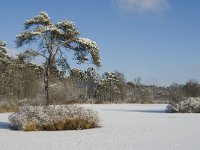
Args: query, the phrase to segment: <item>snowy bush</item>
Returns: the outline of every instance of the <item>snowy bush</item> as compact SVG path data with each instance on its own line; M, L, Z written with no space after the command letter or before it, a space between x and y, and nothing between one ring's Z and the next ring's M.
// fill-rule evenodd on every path
M189 97L191 98L188 98L185 100L177 102L171 102L167 107L166 112L173 113L200 113L200 98L195 98Z
M97 127L99 122L98 114L94 111L90 109L87 109L73 105L62 105L58 106L25 106L21 107L19 111L9 116L9 121L11 122L13 130L14 129L28 131L49 130L78 130L92 128Z
M6 101L1 101L0 104L0 113L12 112L17 110L17 105L15 103Z

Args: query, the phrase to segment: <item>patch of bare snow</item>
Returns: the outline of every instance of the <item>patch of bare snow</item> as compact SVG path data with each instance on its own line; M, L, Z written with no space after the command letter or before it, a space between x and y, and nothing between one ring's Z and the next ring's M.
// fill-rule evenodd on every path
M101 119L101 127L93 129L72 131L47 131L33 132L13 131L8 128L9 123L7 118L9 114L0 114L0 149L5 150L77 150L199 150L200 146L200 131L199 127L200 123L200 114L177 114L165 113L166 105L156 104L107 104L103 105L84 105L82 106L92 108L99 112Z

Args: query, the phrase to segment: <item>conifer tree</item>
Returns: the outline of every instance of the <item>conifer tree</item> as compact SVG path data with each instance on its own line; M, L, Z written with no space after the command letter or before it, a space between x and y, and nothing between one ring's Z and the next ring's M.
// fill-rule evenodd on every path
M77 61L77 63L83 63L91 60L94 65L100 66L100 61L99 50L97 46L96 42L89 39L80 37L80 34L77 27L73 22L66 20L62 20L54 24L53 23L50 18L46 12L41 12L39 15L25 21L24 25L25 25L24 31L21 32L16 38L16 43L17 47L21 47L28 44L32 44L34 49L25 50L24 55L29 58L32 57L41 56L45 58L44 67L45 72L44 73L45 90L46 100L46 105L49 105L49 86L50 70L52 66L55 66L66 70L70 68L67 60L66 51L70 50L74 52L75 58ZM91 56L90 58L86 57L89 55Z

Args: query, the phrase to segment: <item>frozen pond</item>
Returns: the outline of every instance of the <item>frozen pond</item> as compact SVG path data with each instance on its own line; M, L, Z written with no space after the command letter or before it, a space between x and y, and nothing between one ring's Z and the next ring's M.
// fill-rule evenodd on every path
M75 131L47 131L33 132L13 131L9 129L9 123L7 118L9 114L0 114L0 149L3 150L200 150L200 114L171 114L165 113L165 109L166 105L160 104L106 104L104 105L84 105L84 107L89 107L98 111L101 119L101 127L94 129Z

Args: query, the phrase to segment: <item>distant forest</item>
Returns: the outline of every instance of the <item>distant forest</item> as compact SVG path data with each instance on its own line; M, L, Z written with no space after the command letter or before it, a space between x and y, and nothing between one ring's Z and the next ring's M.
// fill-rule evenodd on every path
M177 100L181 99L185 97L196 97L200 96L200 87L199 83L193 80L189 80L185 85L173 83L168 87L161 87L154 85L147 85L141 84L141 78L137 77L134 82L127 81L122 73L117 71L113 72L106 72L100 75L96 72L94 68L89 68L83 71L75 68L67 70L70 72L66 77L66 74L55 67L52 66L50 70L51 76L49 80L49 95L51 104L85 103L167 103L171 100ZM15 102L20 105L20 104L29 103L37 105L42 103L45 95L43 78L44 72L43 66L37 65L32 63L24 58L22 54L18 54L15 58L8 55L5 47L5 43L1 42L0 43L0 101L11 101Z

